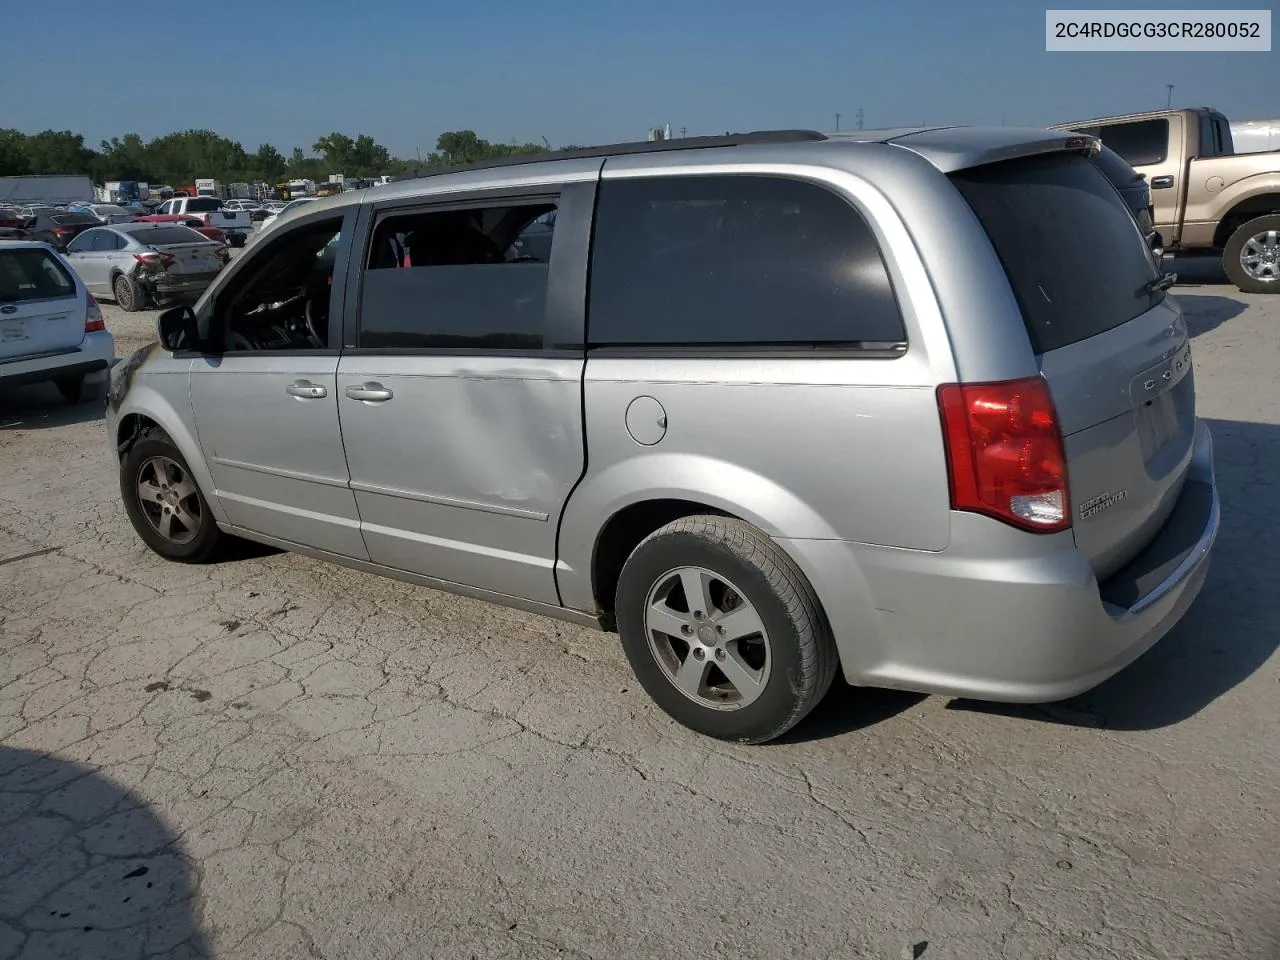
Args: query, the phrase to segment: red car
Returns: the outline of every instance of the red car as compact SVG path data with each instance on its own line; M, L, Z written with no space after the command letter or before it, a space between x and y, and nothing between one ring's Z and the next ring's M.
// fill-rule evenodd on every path
M180 223L190 227L208 238L219 242L226 243L225 234L218 228L207 224L201 219L190 216L174 214L152 214L133 218L135 222L170 223Z

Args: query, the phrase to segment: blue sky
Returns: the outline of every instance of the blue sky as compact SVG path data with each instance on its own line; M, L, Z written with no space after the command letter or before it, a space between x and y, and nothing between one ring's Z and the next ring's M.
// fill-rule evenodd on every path
M363 1L171 3L155 8L146 48L131 49L128 27L147 21L136 9L86 0L34 3L5 1L4 32L21 50L38 50L41 36L60 48L80 48L19 75L0 72L0 127L73 129L94 146L105 137L133 131L149 137L184 128L208 128L242 142L249 151L268 141L286 153L332 130L369 134L401 157L429 151L440 131L469 127L490 140L594 143L643 138L648 127L665 123L693 134L776 127L833 128L838 110L846 127L862 107L867 127L931 123L1041 124L1164 106L1168 82L1173 82L1175 104L1216 106L1234 120L1280 118L1280 54L1045 53L1043 4L999 0L960 2L788 0L488 3ZM1239 8L1201 1L1193 8Z

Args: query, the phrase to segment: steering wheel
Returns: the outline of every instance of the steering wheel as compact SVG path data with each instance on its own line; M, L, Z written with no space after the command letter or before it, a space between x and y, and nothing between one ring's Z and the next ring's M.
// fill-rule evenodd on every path
M317 331L316 319L313 314L313 303L315 303L315 298L311 297L307 297L305 301L304 316L305 332L310 343L315 349L325 349L325 342L320 338Z

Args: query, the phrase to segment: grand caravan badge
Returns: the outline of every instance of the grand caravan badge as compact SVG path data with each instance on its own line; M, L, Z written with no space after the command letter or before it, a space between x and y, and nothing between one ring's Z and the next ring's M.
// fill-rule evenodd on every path
M1122 489L1113 493L1103 493L1081 504L1079 510L1081 520L1087 519L1127 499L1127 490Z

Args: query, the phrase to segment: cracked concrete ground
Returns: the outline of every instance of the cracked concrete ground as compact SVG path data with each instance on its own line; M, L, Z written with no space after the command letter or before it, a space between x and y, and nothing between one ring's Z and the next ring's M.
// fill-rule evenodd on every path
M1209 583L1186 621L1143 659L1092 694L1049 708L996 707L841 687L783 744L746 748L700 738L668 722L634 685L614 637L263 550L206 569L167 564L146 551L126 523L97 410L64 407L49 388L0 395L0 957L448 958L785 957L975 960L1190 958L1273 960L1280 957L1279 738L1275 735L1280 628L1275 526L1280 500L1280 298L1248 297L1213 282L1177 290L1194 328L1200 410L1214 430L1225 520ZM107 310L123 355L150 338L152 315Z

